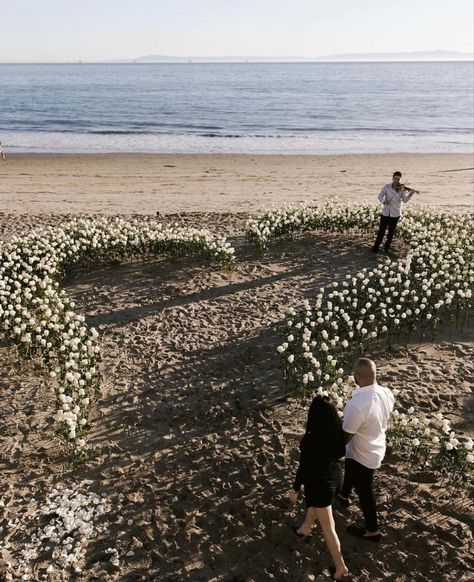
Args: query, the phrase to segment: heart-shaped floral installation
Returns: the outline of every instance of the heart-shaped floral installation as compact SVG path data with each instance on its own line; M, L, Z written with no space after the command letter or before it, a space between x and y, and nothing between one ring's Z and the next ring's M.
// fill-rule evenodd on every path
M0 248L0 326L6 340L15 344L24 358L39 358L45 366L57 395L56 420L65 439L77 450L84 447L92 394L100 383L100 345L97 331L85 325L85 317L74 312L74 305L60 288L60 282L68 272L81 266L153 254L205 256L228 268L234 264L234 250L225 239L216 237L204 230L165 226L155 221L142 222L101 218L72 220L61 227L36 230L23 237L14 237ZM384 261L371 270L364 269L343 281L321 289L313 304L306 302L300 312L291 311L286 340L279 348L286 375L305 397L315 393L329 394L341 410L349 393L343 376L355 353L361 353L373 342L396 343L402 334L424 333L440 324L442 316L450 315L457 323L472 305L473 262L472 223L469 217L430 211L426 209L406 212L398 230L409 249L405 257L397 261ZM270 210L247 222L246 237L262 252L273 238L316 229L373 232L378 218L377 209L363 205L345 205L334 202L321 206L311 205ZM419 417L410 409L407 414L394 410L390 438L398 448L423 457L424 462L445 469L448 464L462 480L474 469L473 439L463 440L454 434L447 419L440 412L431 417Z

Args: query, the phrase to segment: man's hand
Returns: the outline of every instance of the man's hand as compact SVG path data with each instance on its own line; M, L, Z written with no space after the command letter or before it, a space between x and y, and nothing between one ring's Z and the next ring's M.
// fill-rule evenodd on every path
M298 497L298 493L293 490L290 490L289 493L289 499L292 504L295 505L297 501Z

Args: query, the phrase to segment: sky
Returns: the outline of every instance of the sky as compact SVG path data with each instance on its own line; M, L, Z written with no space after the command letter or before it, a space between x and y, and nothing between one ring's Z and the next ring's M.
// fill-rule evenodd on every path
M399 52L443 50L473 52L473 0L181 0L6 0L0 9L0 62L93 61L134 58L153 54L157 55L205 57L241 56L246 57L315 57L342 53Z

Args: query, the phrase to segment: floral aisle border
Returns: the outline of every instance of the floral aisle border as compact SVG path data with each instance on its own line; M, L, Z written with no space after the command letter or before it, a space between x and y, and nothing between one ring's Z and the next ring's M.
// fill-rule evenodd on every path
M224 238L214 236L207 230L175 226L167 227L156 221L128 221L118 218L101 218L97 219L75 219L56 228L49 227L35 230L23 237L15 236L7 243L0 243L0 336L5 342L16 345L22 358L37 358L46 369L54 388L57 405L54 417L64 438L77 450L84 448L92 396L100 383L100 347L97 330L86 325L84 316L74 313L75 304L66 298L64 290L60 290L60 281L75 268L99 263L123 261L128 258L149 255L169 255L173 256L196 255L212 260L227 268L232 268L235 262L234 250Z
M385 342L390 345L419 332L420 338L428 331L433 332L446 316L456 325L464 321L472 304L472 287L474 280L474 263L473 224L469 216L449 214L422 208L406 212L399 224L399 235L409 248L406 257L396 261L388 260L371 269L364 269L321 290L313 302L305 301L301 310L290 309L287 325L288 336L278 348L286 376L304 398L319 393L328 394L341 411L349 394L349 387L344 378L344 367L349 366L355 355L364 353L370 342ZM431 468L450 478L452 483L462 485L469 482L469 476L474 470L473 439L457 436L451 428L449 420L440 413L430 416L417 416L413 407L406 413L394 410L389 438L399 451L418 461L423 469ZM246 238L262 253L272 240L318 229L343 232L353 229L365 233L373 233L377 226L379 213L377 209L367 205L352 205L333 201L323 205L290 206L266 211L246 223Z

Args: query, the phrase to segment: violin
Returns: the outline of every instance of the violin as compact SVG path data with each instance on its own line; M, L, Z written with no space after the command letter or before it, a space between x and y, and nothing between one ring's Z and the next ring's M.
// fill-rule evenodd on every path
M413 191L413 193L419 194L420 192L407 185L403 184L399 184L396 189L398 191L403 188L403 189Z

